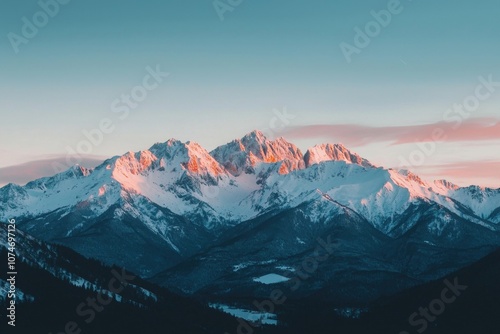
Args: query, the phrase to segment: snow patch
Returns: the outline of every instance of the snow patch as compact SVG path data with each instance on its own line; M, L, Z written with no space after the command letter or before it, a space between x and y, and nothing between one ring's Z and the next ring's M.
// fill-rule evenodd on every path
M238 308L221 304L216 304L212 303L208 305L212 308L218 309L235 317L243 319L250 322L262 324L267 325L277 325L278 323L276 314L270 313L259 312Z
M285 282L291 279L287 278L289 277L284 277L284 276L272 273L256 278L254 278L253 281L256 282L268 285L269 284L273 284Z

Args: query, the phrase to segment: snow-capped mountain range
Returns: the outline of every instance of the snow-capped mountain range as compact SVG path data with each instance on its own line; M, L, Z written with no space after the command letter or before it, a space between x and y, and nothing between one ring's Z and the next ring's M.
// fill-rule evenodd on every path
M155 144L147 150L112 157L93 169L75 166L60 174L35 180L23 186L9 184L0 189L0 221L15 217L20 228L42 240L64 244L85 255L127 267L146 276L163 272L237 236L244 237L256 222L272 219L282 213L294 211L295 222L302 234L305 226L334 226L340 217L357 222L381 238L396 240L416 237L419 244L459 249L489 249L500 244L500 189L483 188L478 186L460 187L443 180L428 183L409 171L379 168L340 144L322 144L309 149L304 154L293 144L282 138L270 141L258 130L208 152L194 141L183 143L174 139ZM291 256L313 245L316 239L294 234L280 247L291 251L278 254ZM477 259L487 252L483 250L468 260ZM234 259L233 265L238 265L244 259ZM326 231L317 229L318 235Z

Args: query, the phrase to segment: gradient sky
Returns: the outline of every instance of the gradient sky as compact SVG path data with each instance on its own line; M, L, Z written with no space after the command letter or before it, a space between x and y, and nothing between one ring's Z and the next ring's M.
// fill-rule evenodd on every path
M338 46L343 42L354 44L354 26L362 28L373 19L370 12L386 9L389 1L308 0L266 1L246 0L219 18L211 0L165 0L119 1L73 0L59 8L59 12L15 53L8 38L10 32L20 35L24 16L30 20L41 8L35 0L3 0L0 4L0 81L1 95L0 184L23 181L14 168L1 168L24 164L23 175L52 173L31 161L57 159L65 155L67 146L74 147L85 138L81 131L95 129L103 118L110 118L115 126L114 132L105 135L102 144L93 147L88 160L141 150L171 138L196 141L209 150L256 129L268 132L278 109L293 116L286 128L273 135L283 135L302 149L324 142L341 142L376 164L397 168L401 157L408 157L418 148L414 141L423 141L429 127L439 127L448 108L473 94L480 76L500 81L500 3L496 0L485 0L480 2L415 0L400 2L403 10L348 63ZM500 90L500 86L464 122L464 126L448 131L454 139L436 143L435 150L422 165L409 167L429 179L447 179L461 185L476 184L500 188L500 134L495 138L493 125L500 120ZM123 121L111 109L112 102L142 82L148 66L157 66L171 74ZM335 128L340 125L364 135L355 125L388 131L387 136L363 143ZM400 130L416 125L413 142L398 143ZM467 129L477 119L492 135L486 139ZM316 125L332 125L331 132L305 131Z

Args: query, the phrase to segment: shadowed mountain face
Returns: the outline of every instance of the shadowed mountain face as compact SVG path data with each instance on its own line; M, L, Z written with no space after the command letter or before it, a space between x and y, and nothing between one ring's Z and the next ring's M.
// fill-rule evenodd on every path
M183 292L203 296L222 296L229 295L244 299L253 297L266 298L276 289L277 284L262 284L254 279L271 274L282 275L290 280L278 286L294 298L318 298L332 302L337 306L360 306L383 295L390 295L402 289L440 277L458 268L462 267L491 252L499 241L497 235L453 215L448 227L439 234L433 233L433 225L437 223L435 217L448 213L438 206L420 202L396 219L404 222L408 219L415 220L413 227L400 237L392 238L375 229L370 223L350 210L335 203L314 201L249 223L244 231L235 229L225 236L225 241L151 278L152 282L178 289ZM306 214L315 210L326 212L324 220L316 224L304 223Z
M266 334L297 333L313 332L318 334L327 333L353 334L370 332L381 333L473 333L494 333L500 326L497 315L500 308L500 290L497 283L500 276L500 251L496 251L473 264L439 279L366 303L361 307L349 303L339 306L339 300L330 300L323 298L323 292L307 296L290 295L291 285L279 284L273 288L284 291L285 302L272 307L278 319L278 326L262 326L230 317L191 299L174 294L117 267L108 267L97 261L87 259L67 248L42 242L18 230L15 237L22 248L18 248L16 269L20 274L16 280L16 311L18 315L14 332L25 333L60 333L71 322L84 332L101 333L124 333L151 332L160 333L168 329L168 333L237 333L238 329L247 328L247 332ZM325 239L318 249L326 253L318 254L318 258L343 246L335 240ZM255 295L251 307L255 309L270 307L264 303L270 296L260 297ZM0 273L0 288L7 286L6 270ZM6 241L7 233L6 224L0 226L0 239ZM0 245L0 255L7 258L7 246L3 241ZM232 298L242 305L246 300L235 294ZM2 322L0 328L7 333L12 329ZM313 284L318 278L300 281L304 284ZM92 298L100 311L96 311L88 302ZM351 280L359 288L363 286L352 275ZM0 305L5 305L5 294L0 294ZM118 283L120 278L127 284L121 289ZM442 309L435 309L440 302L444 305ZM299 284L298 291L304 287Z
M410 172L377 167L340 144L326 144L313 147L303 155L297 147L282 138L270 141L258 130L209 152L196 143L171 140L153 145L150 149L111 158L92 170L77 166L57 175L32 181L24 186L10 184L0 189L0 220L15 218L19 228L42 240L67 246L86 256L122 266L167 287L198 296L237 296L243 299L268 295L276 283L262 283L261 277L280 277L290 285L289 295L299 297L318 296L342 305L353 304L359 305L410 286L431 280L478 260L500 244L500 190L476 187L460 188L446 181L426 182Z
M1 333L66 333L75 332L101 334L110 333L160 333L166 330L170 333L218 334L234 330L236 320L228 315L154 285L121 268L104 266L101 262L86 258L63 246L47 244L21 231L16 231L17 250L16 263L16 312L15 327L7 325L5 318L0 324ZM8 289L6 270L1 270L0 275L0 307L6 308L7 294L3 292ZM0 223L0 256L6 259L8 250L7 243L7 225Z
M285 326L276 329L275 333L301 333L310 332L318 334L339 333L343 334L384 333L409 334L427 333L432 334L481 333L496 333L500 327L498 315L500 308L500 289L498 282L500 275L500 250L497 250L473 264L439 279L405 290L391 296L385 296L361 308L351 307L338 307L327 301L320 301L316 298L290 299L284 304L276 307L277 313L282 315L279 319Z

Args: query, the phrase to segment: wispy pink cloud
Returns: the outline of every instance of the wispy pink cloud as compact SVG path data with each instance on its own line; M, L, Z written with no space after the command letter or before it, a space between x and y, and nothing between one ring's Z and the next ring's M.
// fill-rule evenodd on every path
M500 161L465 161L441 164L426 165L422 170L417 170L417 173L424 175L441 175L440 178L444 178L450 181L457 180L462 180L461 183L469 181L468 184L479 184L495 188L500 188Z
M41 160L37 160L17 165L0 168L0 187L8 183L24 184L40 177L51 176L61 171L61 168L67 169L71 167L67 163L67 158L66 154L61 156L53 156L49 158ZM80 156L79 163L82 166L89 168L95 167L106 159L98 156ZM54 168L54 166L59 166L59 169Z
M500 139L500 120L493 118L477 118L464 120L460 123L454 122L440 122L420 125L382 126L381 127L352 124L310 125L305 126L291 127L283 131L282 135L289 139L324 138L329 138L335 142L341 142L347 145L354 146L363 146L371 143L380 142L388 142L394 145L417 142L438 141L456 142L463 141L474 141L495 140Z

